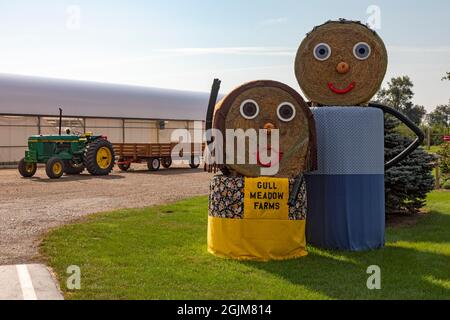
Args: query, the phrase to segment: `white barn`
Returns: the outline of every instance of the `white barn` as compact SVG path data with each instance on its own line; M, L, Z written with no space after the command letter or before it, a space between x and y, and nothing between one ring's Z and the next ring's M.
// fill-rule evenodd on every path
M182 128L187 129L194 133L194 121L204 121L210 93L192 92L123 85L119 85L12 75L0 75L0 165L14 164L22 158L27 147L27 139L30 135L41 134L54 134L58 132L59 106L63 109L63 117L62 126L71 128L73 132L91 132L108 136L109 140L114 143L159 143L169 142L173 130Z

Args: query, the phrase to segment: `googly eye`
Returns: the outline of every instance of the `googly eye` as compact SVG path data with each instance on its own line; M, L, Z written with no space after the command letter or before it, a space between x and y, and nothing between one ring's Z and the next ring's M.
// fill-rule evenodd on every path
M284 102L280 104L277 109L277 114L279 119L284 122L289 122L295 118L296 114L296 110L293 104L288 102Z
M329 59L331 55L331 48L328 44L324 43L319 43L319 44L315 46L313 53L314 53L314 57L319 61L325 61Z
M253 100L246 100L241 104L240 109L241 116L248 120L250 120L255 119L258 115L260 111L259 105Z
M368 59L371 54L371 46L364 42L360 42L356 44L353 49L353 53L356 58L360 60L364 60Z

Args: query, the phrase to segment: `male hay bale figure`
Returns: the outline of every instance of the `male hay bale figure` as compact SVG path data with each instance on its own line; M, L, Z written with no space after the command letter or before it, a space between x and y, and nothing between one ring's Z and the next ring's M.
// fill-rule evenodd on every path
M384 246L385 217L384 182L384 118L383 111L392 114L402 121L418 135L418 139L397 157L388 163L386 167L392 166L402 160L418 146L423 139L423 134L411 121L391 108L368 103L380 88L386 72L388 60L386 48L382 40L375 32L359 22L341 20L328 22L315 28L308 34L299 47L295 63L295 73L302 91L311 101L317 128L318 146L318 171L307 177L308 200L309 204L308 211L307 238L310 243L324 248L356 251L380 248Z

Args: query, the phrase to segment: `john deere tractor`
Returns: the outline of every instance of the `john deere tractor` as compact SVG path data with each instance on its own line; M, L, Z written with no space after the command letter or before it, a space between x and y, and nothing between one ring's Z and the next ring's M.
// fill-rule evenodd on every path
M81 174L86 168L91 175L98 176L108 175L113 169L115 162L115 157L114 150L111 143L104 137L100 136L95 136L88 134L82 135L65 135L31 136L28 140L28 144L29 150L26 151L25 156L19 163L19 172L24 177L32 177L36 172L38 163L42 163L46 165L46 172L49 178L54 179L60 178L64 173L68 175L74 175Z
M41 163L46 165L46 172L49 178L54 179L60 178L64 173L68 175L74 175L81 174L86 168L91 175L98 176L102 176L110 174L115 164L115 155L113 147L106 137L93 135L88 133L81 135L61 135L61 118L60 125L59 135L37 135L29 137L28 142L28 149L25 153L25 157L19 163L18 170L22 176L28 178L35 175L37 168L37 164Z

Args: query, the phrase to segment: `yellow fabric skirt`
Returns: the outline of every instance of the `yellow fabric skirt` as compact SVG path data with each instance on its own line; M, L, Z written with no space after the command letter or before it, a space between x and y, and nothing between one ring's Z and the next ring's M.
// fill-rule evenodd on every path
M216 256L241 260L255 260L259 261L280 260L295 259L307 256L306 246L305 231L306 220L266 220L244 219L234 219L218 218L210 216L208 222L208 251Z

